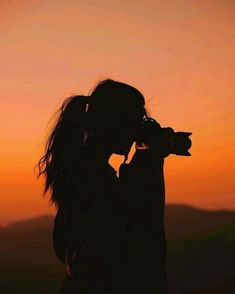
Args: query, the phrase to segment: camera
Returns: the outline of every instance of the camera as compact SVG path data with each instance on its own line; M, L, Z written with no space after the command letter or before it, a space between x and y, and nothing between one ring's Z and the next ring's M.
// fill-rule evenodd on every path
M150 117L147 117L143 119L137 135L136 146L137 149L145 149L146 145L148 147L152 145L158 146L163 149L163 153L172 154L184 156L191 156L191 153L188 151L193 143L189 137L193 133L189 132L175 132L172 128L168 127L164 127L162 128L160 124L154 119Z

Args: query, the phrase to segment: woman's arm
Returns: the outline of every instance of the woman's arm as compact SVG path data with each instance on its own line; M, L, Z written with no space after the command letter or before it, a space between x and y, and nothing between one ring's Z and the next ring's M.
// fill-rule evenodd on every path
M129 192L124 200L126 203L127 212L130 223L135 224L138 226L154 227L156 229L161 227L163 223L165 199L164 166L164 157L162 156L153 155L149 148L144 150L137 150L129 164L122 164L119 171L119 183Z
M165 203L165 193L164 170L164 159L171 154L174 144L174 131L170 128L166 128L159 135L151 139L151 143L150 146L144 144L144 148L136 146L136 151L132 159L129 164L122 164L119 173L119 180L122 186L125 186L126 190L129 190L129 196L124 200L128 201L127 206L130 216L133 211L133 220L136 224L141 226L141 222L148 224L156 229L161 229L163 224Z
M132 289L137 282L139 288L150 293L166 293L167 284L165 267L166 257L166 244L164 230L165 187L164 182L164 156L156 156L152 157L153 154L147 150L137 150L129 164L124 164L120 167L119 176L119 180L123 191L127 191L123 200L125 204L124 208L126 220L126 231L124 259L127 270L127 276L136 277L127 281Z

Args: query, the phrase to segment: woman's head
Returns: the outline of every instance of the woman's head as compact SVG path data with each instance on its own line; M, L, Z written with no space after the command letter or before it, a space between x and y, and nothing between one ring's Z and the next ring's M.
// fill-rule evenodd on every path
M135 88L127 84L109 79L101 81L90 94L88 111L86 115L86 124L89 129L93 130L97 137L104 142L105 140L107 146L109 145L112 153L123 155L128 153L132 144L135 140L137 131L142 120L147 114L145 107L145 100L143 94Z
M130 150L132 144L136 138L137 132L142 120L147 114L145 107L144 109L145 101L143 95L135 88L129 85L109 79L98 83L89 96L79 95L68 97L63 103L58 112L58 117L46 143L44 156L39 161L37 165L39 169L39 175L44 174L46 179L44 193L49 189L52 191L51 202L58 206L63 201L71 179L79 168L79 165L84 158L93 154L101 151L110 155L114 153L127 156ZM97 156L102 158L102 153Z

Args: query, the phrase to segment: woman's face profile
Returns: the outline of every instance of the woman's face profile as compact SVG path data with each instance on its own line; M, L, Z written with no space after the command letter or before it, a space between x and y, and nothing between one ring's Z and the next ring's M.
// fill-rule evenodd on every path
M86 119L86 126L91 130L90 137L89 141L104 147L104 152L114 153L120 155L124 155L129 152L134 141L136 141L137 132L139 128L143 118L143 113L142 109L133 107L133 105L129 105L129 107L116 107L108 105L110 106L106 107L102 106L96 107L89 107L87 112Z
M123 155L130 151L132 145L134 141L136 141L137 134L142 118L136 114L132 113L127 116L119 116L114 125L109 127L109 132L113 134L112 139L113 137L112 144L112 152L119 155Z
M114 153L120 155L124 155L129 152L133 143L136 139L137 132L141 122L141 118L133 115L127 116L123 116L118 114L113 113L112 115L106 115L104 119L100 118L98 121L96 118L96 124L92 125L90 135L88 141L93 142L93 144L103 146L105 152Z

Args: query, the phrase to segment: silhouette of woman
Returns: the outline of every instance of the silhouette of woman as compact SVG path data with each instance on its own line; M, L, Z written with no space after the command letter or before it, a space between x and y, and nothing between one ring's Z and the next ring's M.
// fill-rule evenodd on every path
M143 96L136 88L120 82L108 79L100 82L89 96L73 96L66 99L61 108L58 119L50 134L45 149L45 153L38 163L39 175L44 174L46 180L44 192L51 191L51 203L56 205L57 211L54 222L53 239L54 251L59 260L65 264L66 274L59 293L95 293L99 294L110 293L122 294L129 293L167 293L167 283L165 267L166 251L166 246L163 221L165 200L165 193L163 169L164 158L170 154L171 142L170 137L164 141L164 152L161 146L151 146L147 149L137 149L129 164L125 164L132 144L136 141L139 128L144 117L148 117ZM126 156L124 161L119 170L119 178L108 161L113 153Z

